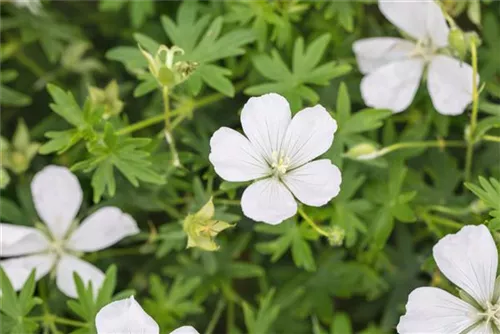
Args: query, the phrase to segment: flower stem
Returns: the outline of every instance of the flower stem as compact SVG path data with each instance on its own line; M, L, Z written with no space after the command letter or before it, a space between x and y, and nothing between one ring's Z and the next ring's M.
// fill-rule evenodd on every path
M301 207L300 209L299 207L298 212L303 219L315 230L320 234L324 236L329 237L329 236L328 232L318 226L305 212Z
M500 136L484 135L482 138L483 140L493 142L499 142L500 144Z
M116 132L117 135L121 135L128 134L147 127L161 122L165 119L163 115L158 115L153 117L152 117L138 122L125 127L121 129Z
M170 118L171 117L170 104L169 95L169 91L168 87L163 87L162 92L162 97L164 105L164 119L165 125L164 132L165 138L169 146L172 156L172 163L174 167L179 167L181 166L176 147L174 138L172 132L172 126Z
M467 137L467 149L466 153L465 176L465 180L469 182L471 175L472 164L474 149L474 143L475 133L477 125L478 107L479 98L478 89L477 77L478 69L477 48L473 37L470 42L471 55L472 63L473 76L472 93L472 111L471 116L470 125Z
M226 305L226 304L223 298L220 298L216 306L216 308L205 332L205 334L212 334L219 320Z

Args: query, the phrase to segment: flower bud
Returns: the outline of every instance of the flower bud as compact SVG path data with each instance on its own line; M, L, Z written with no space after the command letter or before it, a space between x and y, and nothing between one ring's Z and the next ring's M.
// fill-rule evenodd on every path
M0 167L0 189L5 189L8 185L10 182L10 177L7 171L2 167Z
M461 29L455 27L450 30L448 37L448 42L452 49L457 55L459 58L463 60L466 56L468 51L468 44L465 35Z
M219 247L215 242L215 237L222 231L233 226L234 225L221 221L211 219L214 215L214 207L212 197L197 213L187 216L184 221L183 226L184 232L187 234L188 238L187 248L196 247L209 251L216 251Z
M350 147L349 151L344 155L352 159L359 160L370 160L375 158L378 156L378 152L377 148L373 145L369 143L360 143L362 144L358 144L351 148Z
M40 144L36 142L31 142L29 132L27 127L23 120L20 120L13 137L11 145L5 138L1 138L1 142L0 153L2 166L8 168L16 174L22 174L28 169L32 160L37 153L40 146Z
M112 80L103 90L97 87L91 86L89 88L89 96L93 104L104 107L103 118L106 120L113 116L120 114L123 109L124 103L120 100L119 93L119 87L116 81Z
M345 236L345 230L338 226L336 225L328 229L328 240L330 245L333 246L341 246L343 243Z

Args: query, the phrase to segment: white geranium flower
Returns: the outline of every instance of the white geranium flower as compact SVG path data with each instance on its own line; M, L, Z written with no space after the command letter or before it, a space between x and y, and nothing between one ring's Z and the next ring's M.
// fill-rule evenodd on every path
M105 306L97 313L95 321L97 332L97 334L159 334L160 330L158 325L151 316L149 316L135 300L133 296L128 298L116 301ZM169 334L199 334L192 326L182 326Z
M387 37L363 39L353 43L353 49L361 72L365 75L361 83L361 92L366 105L373 107L391 109L395 112L400 112L409 107L418 89L425 68L427 68L427 87L434 106L438 112L444 115L457 115L463 113L468 104L472 101L472 70L471 66L451 57L439 53L448 46L449 29L443 14L438 4L433 1L426 0L412 1L393 1L379 0L379 7L384 16L392 23L416 41L411 41L398 38Z
M338 168L327 159L311 161L327 151L331 146L337 126L336 122L322 106L318 105L299 111L292 120L289 105L285 98L277 94L272 93L257 97L250 98L243 108L241 115L242 127L246 137L230 128L222 127L214 133L210 141L211 151L209 158L217 174L226 181L237 182L257 180L243 192L241 203L243 213L251 219L271 224L277 224L295 215L298 207L294 197L302 203L313 206L323 206L339 193L341 181L341 174Z
M500 328L500 302L495 294L495 280L498 262L498 254L496 245L489 231L483 224L479 226L465 226L457 233L442 238L433 248L433 255L437 265L443 274L452 282L465 292L469 297L462 300L439 288L427 287L418 288L411 292L406 307L406 314L400 318L397 331L402 334L410 333L419 334L448 334L469 333L482 334L497 333Z
M34 204L40 218L46 225L48 231L41 231L35 228L9 224L0 223L0 257L15 257L0 262L0 266L4 269L16 290L21 288L32 270L36 268L36 280L40 279L54 269L57 287L69 297L76 297L77 293L73 278L73 272L77 273L86 284L91 280L93 288L97 291L104 278L103 272L91 264L79 259L78 255L82 252L92 252L106 248L116 243L125 237L136 234L140 232L135 221L131 216L114 207L103 207L88 217L75 229L71 228L82 202L82 190L76 177L66 167L48 166L34 176L31 184L31 188Z

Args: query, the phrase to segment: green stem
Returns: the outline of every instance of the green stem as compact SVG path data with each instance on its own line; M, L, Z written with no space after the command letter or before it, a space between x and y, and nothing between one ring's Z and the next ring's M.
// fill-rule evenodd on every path
M34 74L39 78L44 76L45 74L45 70L43 69L36 63L33 60L26 56L22 50L19 50L15 55L17 59L20 63L26 67Z
M472 92L472 110L470 124L467 140L466 162L465 167L465 180L469 182L471 175L472 165L474 149L474 141L477 124L479 98L477 80L478 67L477 50L473 37L470 42L471 55L472 61L472 67L473 71L472 75L473 79Z
M299 207L298 212L303 219L315 230L320 234L324 236L329 237L329 236L328 232L316 225L316 224L305 212L301 207L300 209Z
M170 106L169 91L168 87L164 87L162 90L162 95L164 107L164 119L165 125L164 132L165 138L169 146L172 157L172 163L174 167L180 167L181 165L175 143L175 140L173 136L172 130Z
M228 334L232 334L233 332L234 325L235 321L235 314L234 316L235 309L235 305L233 301L231 300L230 300L228 305L226 323L226 330Z
M493 142L499 142L500 144L500 136L484 135L482 138L483 140Z
M425 141L407 142L397 143L383 148L375 152L364 155L364 157L359 160L367 160L377 158L383 156L387 154L401 149L416 148L424 148L437 147L443 149L446 147L466 147L466 142L457 140L451 141L437 140L435 141Z
M125 127L121 129L116 132L117 135L121 135L128 134L147 127L161 122L165 119L163 115L158 115L153 117L152 117L138 122Z
M50 323L50 322L62 324L63 325L67 325L75 327L87 327L88 325L87 323L70 319L58 317L52 314L48 314L48 313L43 316L33 317L29 317L30 320L40 322Z
M219 320L226 305L226 304L223 298L220 298L216 306L216 308L214 312L207 328L205 332L205 334L212 334Z
M118 256L137 255L141 255L140 248L141 247L130 247L128 248L122 248L110 249L102 251L96 253L92 253L85 256L86 259L94 261L98 259Z

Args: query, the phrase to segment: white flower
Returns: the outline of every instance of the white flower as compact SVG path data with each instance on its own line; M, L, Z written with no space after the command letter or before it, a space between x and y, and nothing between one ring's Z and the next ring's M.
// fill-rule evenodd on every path
M379 7L384 16L392 23L417 41L415 42L397 38L388 37L363 39L354 43L353 48L361 72L365 75L361 83L361 92L366 105L373 107L391 109L395 112L400 112L406 109L411 103L417 91L425 68L427 67L427 87L434 106L438 112L444 115L457 115L463 113L465 109L472 99L472 69L469 64L462 63L458 60L438 53L448 46L448 39L449 29L440 7L433 1L391 1L379 0Z
M95 321L97 332L97 334L159 334L160 332L158 325L151 316L149 316L135 300L133 296L128 298L116 301L105 306L97 313ZM199 334L192 326L182 326L169 334Z
M455 334L459 333L482 334L498 332L500 328L500 303L498 296L494 296L496 274L498 262L498 252L494 241L489 231L483 224L479 226L465 226L458 233L446 236L437 243L433 249L434 258L438 267L447 278L470 296L466 301L462 300L439 288L429 287L418 288L411 292L406 307L406 314L401 318L396 330L402 334L408 333L423 334Z
M104 274L93 265L78 258L78 254L82 252L92 252L106 248L116 243L125 237L136 234L140 232L135 221L131 216L114 207L103 207L88 217L75 230L71 228L82 202L82 191L77 178L66 167L48 166L34 176L31 184L31 188L34 204L40 218L46 225L48 231L41 231L35 228L9 224L0 223L0 257L15 257L0 262L0 264L17 290L21 288L32 270L36 268L36 280L40 279L54 269L58 288L69 297L76 297L77 293L73 278L73 272L77 273L86 285L91 280L93 288L97 291L104 278Z
M216 173L226 181L237 182L257 180L243 192L241 203L243 213L254 220L272 224L277 224L295 215L298 206L293 196L302 203L313 206L323 206L340 192L341 174L338 168L327 159L309 162L329 150L332 143L337 126L335 121L321 105L303 109L292 119L289 105L285 98L273 93L257 97L250 98L243 108L241 115L242 127L246 137L228 127L223 127L216 131L210 140L211 150L209 158L215 169Z

